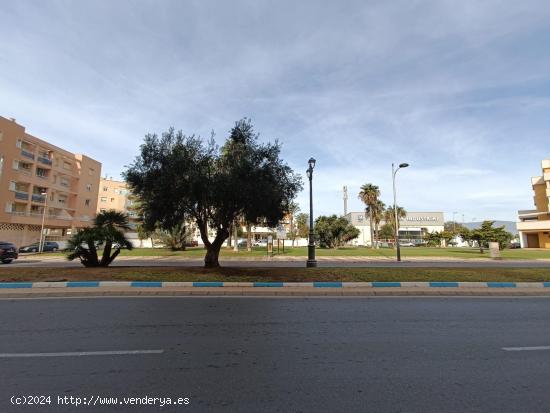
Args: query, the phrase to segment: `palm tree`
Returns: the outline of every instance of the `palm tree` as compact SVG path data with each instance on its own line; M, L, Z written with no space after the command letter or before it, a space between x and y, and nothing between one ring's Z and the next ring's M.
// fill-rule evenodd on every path
M133 249L131 242L125 236L123 231L130 229L128 215L114 210L109 210L98 213L95 219L92 227L81 229L68 241L68 245L70 253L67 257L70 261L78 257L83 265L88 267L103 266L108 266L119 254L122 248ZM101 260L98 257L98 246L104 245ZM114 253L110 254L114 247Z
M370 227L371 243L371 249L374 245L373 220L373 216L372 209L378 200L380 193L379 187L372 184L368 183L361 186L360 191L358 196L361 201L366 204L366 210L369 216Z
M299 205L295 202L290 202L289 206L288 207L288 211L290 223L290 235L292 242L292 247L294 247L294 244L296 236L296 230L294 227L294 218L296 214L300 211L300 209Z
M380 223L383 218L386 207L384 203L380 200L377 200L376 203L371 206L370 211L370 215L374 223L376 243L375 241L375 247L377 248L379 247L378 242L379 236L378 238L379 226Z
M395 211L393 205L387 208L384 212L384 220L391 225L392 228L395 236L397 233L399 229L399 223L397 223L397 227L396 228L395 217ZM402 218L405 218L407 214L405 209L399 206L397 206L397 216L398 220Z

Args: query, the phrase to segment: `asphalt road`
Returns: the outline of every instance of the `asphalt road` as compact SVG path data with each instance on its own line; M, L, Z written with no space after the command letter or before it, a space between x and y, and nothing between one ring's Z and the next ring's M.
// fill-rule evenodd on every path
M434 261L405 261L397 262L389 260L385 261L354 261L350 260L318 261L318 267L372 267L376 268L393 267L434 267L457 268L481 268L486 267L493 268L510 267L550 268L550 261L519 260L515 261L504 260L500 261L444 261L440 260ZM203 266L205 261L201 259L193 260L147 259L138 258L126 260L115 260L111 266L165 266L184 267ZM228 267L305 267L306 258L302 261L252 261L220 260L220 265ZM24 267L78 268L83 266L77 261L42 261L38 259L26 258L0 267L5 269L9 266Z
M539 298L242 298L199 297L195 298L136 298L0 300L0 412L69 412L86 411L109 412L509 412L544 412L550 404L550 347L529 351L505 351L504 347L550 346L550 299ZM77 407L57 404L57 395L93 400L97 397L153 397L190 398L188 406ZM31 408L11 406L11 395L51 395L52 404ZM139 350L141 354L98 354L93 352L126 352ZM20 358L22 353L42 353ZM90 352L77 356L71 352Z

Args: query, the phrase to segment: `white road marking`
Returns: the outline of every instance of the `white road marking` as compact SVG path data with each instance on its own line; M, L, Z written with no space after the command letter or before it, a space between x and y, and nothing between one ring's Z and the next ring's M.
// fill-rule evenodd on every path
M532 347L503 347L502 349L506 351L529 351L546 350L550 350L550 346L536 346Z
M160 354L165 351L161 349L159 350L132 350L98 351L70 352L62 352L40 353L0 353L0 358L18 358L41 357L60 357L83 356L95 356L118 355L127 355L150 354Z

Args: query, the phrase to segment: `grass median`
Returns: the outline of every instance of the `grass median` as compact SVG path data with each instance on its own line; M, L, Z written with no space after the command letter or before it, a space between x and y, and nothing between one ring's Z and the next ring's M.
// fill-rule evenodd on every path
M207 269L200 267L126 267L118 266L107 268L74 268L16 267L0 268L0 281L5 282L30 281L93 281L97 280L114 281L216 281L239 282L270 281L297 282L320 281L439 281L474 281L485 282L489 281L530 282L550 281L550 270L545 268L416 268L288 268L243 268L231 267L215 269Z
M450 248L412 247L402 247L401 252L403 258L412 257L423 257L469 259L489 258L488 250L481 254L478 248ZM371 257L383 259L393 258L396 250L389 248L383 248L375 249L363 247L344 247L335 249L316 248L316 256L327 257ZM120 256L131 257L149 257L153 256L168 257L183 257L203 260L205 253L204 247L195 247L182 251L174 251L164 248L136 248L132 250L122 250ZM550 259L550 249L504 249L501 253L503 259L523 260L540 259ZM238 252L230 248L222 248L219 255L223 258L259 258L267 256L266 248L254 247L251 252L241 248ZM293 247L286 246L284 252L274 244L274 255L278 256L299 257L307 257L307 247ZM61 252L45 253L45 257L66 256Z

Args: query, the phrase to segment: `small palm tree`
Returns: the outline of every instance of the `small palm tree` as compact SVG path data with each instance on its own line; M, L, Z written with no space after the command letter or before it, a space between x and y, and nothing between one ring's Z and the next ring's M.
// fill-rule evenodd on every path
M391 225L392 228L394 233L394 237L396 235L399 229L399 225L398 221L396 227L395 217L395 213L394 206L392 205L387 208L384 213L384 220ZM407 213L405 209L399 206L397 206L397 216L398 220L402 218L405 218Z
M374 244L373 219L373 215L372 210L378 200L380 193L379 187L370 183L362 185L358 196L361 201L365 203L367 212L369 216L370 227L371 243L371 248L373 248Z
M379 229L379 225L384 216L384 213L386 208L385 204L381 200L377 200L370 208L370 215L374 223L375 233L375 237L377 241L375 243L375 247L377 248L379 247L378 243L379 235L378 237Z
M73 260L79 258L82 264L87 267L108 266L119 254L122 248L132 249L133 246L125 236L123 231L130 229L127 215L114 210L100 212L95 218L93 227L81 229L68 241L68 247L70 252L67 257L68 260ZM98 256L98 248L103 246L103 252L100 260Z

